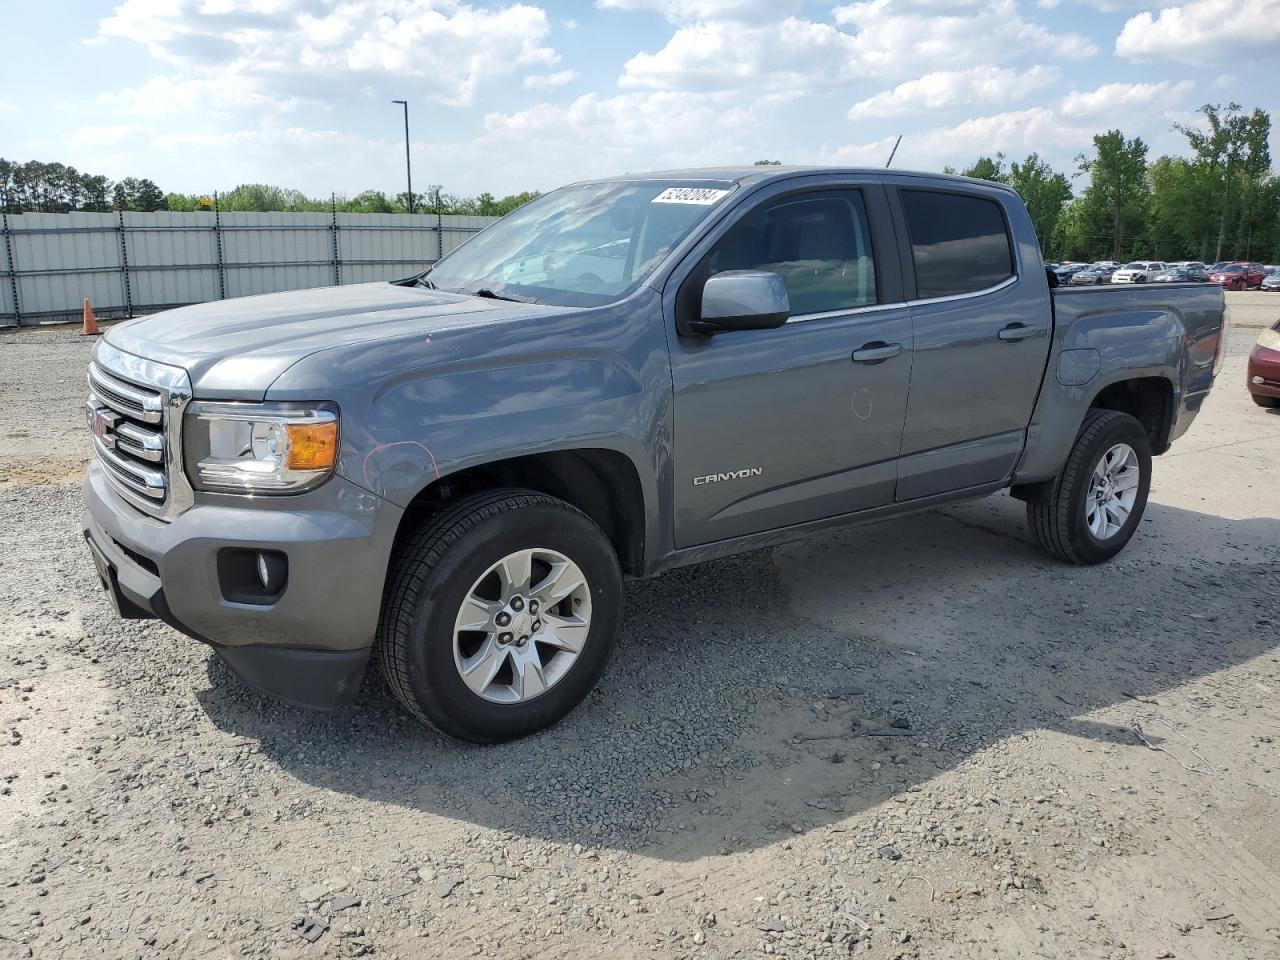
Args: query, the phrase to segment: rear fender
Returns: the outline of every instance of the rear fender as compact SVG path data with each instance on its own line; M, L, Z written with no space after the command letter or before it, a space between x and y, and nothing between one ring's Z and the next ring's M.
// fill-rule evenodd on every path
M1159 378L1168 381L1172 391L1172 419L1168 434L1171 441L1187 429L1213 381L1213 366L1221 333L1223 308L1221 291L1203 289L1205 285L1163 285L1120 290L1104 287L1079 289L1064 296L1054 292L1055 332L1053 349L1045 380L1028 429L1027 444L1014 476L1014 484L1032 484L1053 478L1065 462L1080 427L1093 402L1108 386L1128 380Z

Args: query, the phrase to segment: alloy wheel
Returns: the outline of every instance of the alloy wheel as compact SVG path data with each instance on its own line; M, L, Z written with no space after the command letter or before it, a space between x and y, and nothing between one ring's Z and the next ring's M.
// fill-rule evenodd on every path
M1086 523L1092 535L1099 540L1106 540L1116 535L1128 520L1137 497L1141 470L1136 452L1129 444L1121 442L1109 448L1094 467L1085 501Z
M453 642L455 664L464 683L474 694L490 702L508 704L524 703L546 692L566 675L580 654L591 630L591 594L587 580L580 567L565 555L551 549L535 548L512 552L491 566L470 588L456 617Z

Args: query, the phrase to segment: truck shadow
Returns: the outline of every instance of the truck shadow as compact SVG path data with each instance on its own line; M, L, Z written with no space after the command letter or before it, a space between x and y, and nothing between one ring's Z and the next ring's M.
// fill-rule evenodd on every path
M724 562L680 570L631 587L621 645L600 686L574 714L554 728L517 743L485 748L459 744L421 728L374 683L348 711L326 717L284 707L250 692L211 657L209 687L196 694L215 725L256 740L264 754L297 779L334 792L402 807L408 836L419 812L565 843L633 850L673 861L766 845L881 803L1022 732L1043 729L1144 752L1124 716L1160 713L1160 696L1198 678L1273 651L1280 640L1280 520L1235 520L1151 503L1140 535L1118 559L1101 567L1075 568L1048 560L1028 540L1020 503L999 497L876 525L842 530Z

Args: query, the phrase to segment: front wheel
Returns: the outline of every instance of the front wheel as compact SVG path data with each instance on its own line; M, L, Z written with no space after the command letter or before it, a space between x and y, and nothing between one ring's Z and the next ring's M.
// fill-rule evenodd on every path
M599 680L614 646L620 621L622 597L620 568L610 542L590 518L561 500L533 491L511 489L469 496L439 510L405 539L392 561L375 648L384 676L394 695L418 718L456 738L485 744L513 740L552 724L570 712Z
M1028 522L1033 535L1043 549L1062 560L1077 564L1097 564L1116 556L1132 537L1145 509L1150 483L1152 458L1147 433L1133 416L1118 411L1094 410L1087 415L1063 469L1040 498L1027 503Z
M1280 407L1280 397L1276 397L1264 396L1256 394L1250 394L1251 398L1256 405L1266 408L1275 408Z

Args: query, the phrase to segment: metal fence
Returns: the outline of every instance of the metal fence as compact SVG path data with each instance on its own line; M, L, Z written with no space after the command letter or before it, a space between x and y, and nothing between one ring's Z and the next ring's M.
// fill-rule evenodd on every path
M496 219L491 217L421 214L198 212L4 213L0 259L0 327L79 318L85 297L100 318L126 317L198 302L285 290L398 278L424 268Z

